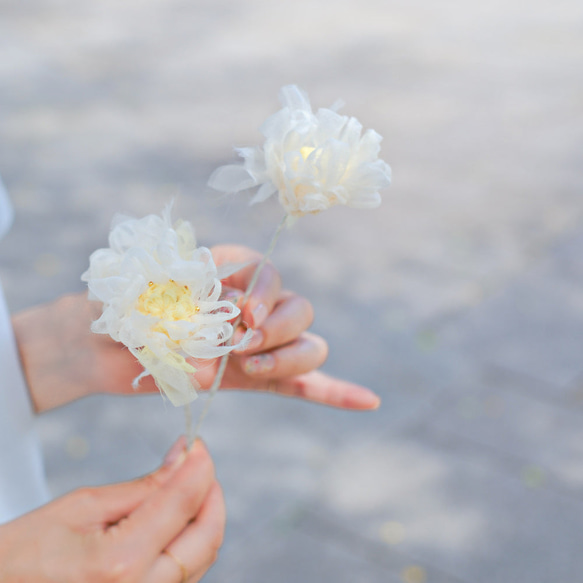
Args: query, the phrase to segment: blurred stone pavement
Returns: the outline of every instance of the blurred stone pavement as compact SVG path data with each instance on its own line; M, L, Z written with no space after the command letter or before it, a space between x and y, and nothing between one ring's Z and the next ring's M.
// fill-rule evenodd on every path
M232 146L259 144L258 125L279 107L276 94L283 84L296 83L308 91L316 108L344 99L344 111L385 136L382 155L393 167L394 181L378 211L335 210L302 220L282 238L274 257L287 285L311 298L317 314L314 330L328 338L331 350L326 371L370 386L384 398L378 413L349 413L267 395L228 393L219 395L202 431L216 463L228 503L229 529L219 560L203 581L238 583L522 583L583 581L583 75L583 4L575 0L492 0L485 2L410 0L267 1L197 0L136 0L88 2L68 0L4 0L0 5L0 170L18 212L13 231L0 245L0 275L13 311L83 288L79 280L92 250L105 244L110 220L119 211L140 216L158 211L176 195L176 215L193 221L201 244L235 242L265 249L280 213L274 200L249 209L246 195L224 198L204 186L215 166L235 159ZM39 418L51 487L56 496L79 486L131 479L154 468L182 428L182 414L156 396L123 399L92 397Z

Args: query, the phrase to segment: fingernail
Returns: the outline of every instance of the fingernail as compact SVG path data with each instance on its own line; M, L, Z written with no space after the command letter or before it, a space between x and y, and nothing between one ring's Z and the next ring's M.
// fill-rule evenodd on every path
M202 438L201 437L197 437L192 444L190 448L190 451L194 450L195 448L204 450L207 448L206 447Z
M357 399L358 401L358 408L366 410L375 410L379 408L381 404L381 398L377 394L370 390L362 390L362 389L358 391Z
M270 354L261 354L250 357L245 361L244 366L244 371L248 374L260 374L272 371L275 365L275 358Z
M371 409L375 410L379 408L380 408L382 402L380 397L379 397L375 395L375 396L374 400L372 397L370 400L371 405Z
M253 330L253 334L247 346L247 350L253 350L258 348L262 345L264 338L264 333L260 330Z
M197 437L186 452L186 455L192 455L194 452L197 455L203 455L208 456L208 452L206 447L202 438Z
M187 449L187 445L185 437L181 436L173 445L164 458L163 467L167 468L176 467L182 463L186 457Z
M261 330L254 330L250 340L247 344L243 349L233 351L236 353L243 353L249 351L254 350L258 348L263 344L264 336ZM243 332L237 336L237 342L234 341L233 344L235 344L242 339L244 333Z
M261 303L256 306L252 312L252 328L260 328L266 319L268 315L268 310L265 304Z

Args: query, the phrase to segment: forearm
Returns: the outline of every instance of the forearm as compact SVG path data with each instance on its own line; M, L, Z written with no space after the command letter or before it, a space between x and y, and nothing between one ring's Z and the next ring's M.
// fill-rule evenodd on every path
M81 329L86 329L86 336L90 335L89 327L90 317L85 306L86 300L82 301L80 296L66 296L50 304L32 308L16 314L12 319L13 327L24 373L29 389L31 400L37 413L62 405L87 394L86 380L82 371L87 372L87 366L91 366L87 352L83 350L83 336Z

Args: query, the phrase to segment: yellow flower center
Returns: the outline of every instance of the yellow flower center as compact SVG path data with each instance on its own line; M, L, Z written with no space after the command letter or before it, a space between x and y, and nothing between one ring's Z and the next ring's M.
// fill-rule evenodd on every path
M316 149L314 148L305 146L300 149L300 152L304 160L306 160L311 153Z
M186 320L191 321L196 314L200 311L200 307L192 299L188 286L178 284L173 280L169 280L166 284L158 284L150 282L148 288L138 299L137 308L141 313L157 317L163 320L170 321Z

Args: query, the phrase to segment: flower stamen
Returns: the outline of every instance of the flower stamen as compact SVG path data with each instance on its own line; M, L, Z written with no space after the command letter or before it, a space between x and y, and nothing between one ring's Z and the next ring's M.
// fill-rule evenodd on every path
M158 284L150 282L147 290L139 296L137 303L137 310L143 314L153 316L168 321L172 321L185 320L190 321L200 312L200 308L193 299L189 292L188 286L182 286L171 280L165 284Z

